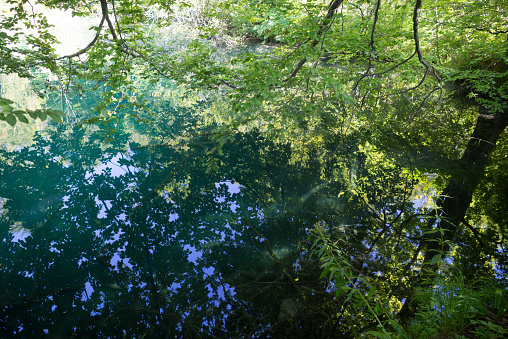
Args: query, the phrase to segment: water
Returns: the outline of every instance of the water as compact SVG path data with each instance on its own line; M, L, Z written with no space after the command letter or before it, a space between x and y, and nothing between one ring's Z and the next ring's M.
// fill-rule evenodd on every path
M113 141L107 142L102 131L89 126L78 130L72 125L86 116L98 99L94 92L62 98L56 93L49 95L48 104L59 108L64 100L68 116L67 124L25 125L4 129L0 145L0 282L1 286L0 337L76 337L127 338L276 337L311 338L346 332L352 322L361 318L343 312L342 305L335 296L333 284L320 279L320 263L309 254L311 228L320 227L330 234L345 257L367 277L392 293L394 312L405 297L402 283L420 269L412 260L427 219L420 216L432 208L432 198L440 190L433 182L439 172L432 170L427 162L421 165L425 172L416 170L420 154L408 152L402 144L396 144L394 152L380 151L369 142L369 134L326 135L319 147L296 147L288 142L272 140L255 130L234 135L234 141L225 144L220 155L202 119L221 109L212 95L206 93L183 98L172 84L163 83L149 89L148 106L155 114L151 125L136 123L131 115L142 115L129 110L120 115ZM368 309L358 311L368 318Z
M295 278L305 261L300 243L308 238L308 230L318 219L313 211L307 211L309 192L321 182L318 163L291 164L291 150L288 145L271 142L255 132L235 136L235 142L224 147L224 155L218 158L218 170L210 171L210 157L207 153L215 144L201 136L188 140L188 146L147 146L158 144L163 132L137 125L126 115L118 124L125 127L115 134L115 141L105 143L102 133L91 128L76 129L51 123L44 129L35 132L31 140L15 145L6 140L0 154L0 231L2 307L0 313L2 336L40 337L46 334L57 338L70 336L129 337L181 337L204 336L235 331L254 333L270 332L270 325L279 317L281 304L298 296L289 282L284 280L284 269ZM319 289L317 278L308 272L299 281L307 279ZM179 114L182 122L191 120L190 110L181 110ZM175 124L166 136L176 134ZM341 202L328 197L331 204Z

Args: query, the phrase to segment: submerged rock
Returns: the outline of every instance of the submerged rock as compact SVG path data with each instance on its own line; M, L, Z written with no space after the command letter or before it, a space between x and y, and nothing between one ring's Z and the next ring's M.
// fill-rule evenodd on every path
M283 300L280 306L280 308L277 321L280 322L294 317L298 315L303 308L303 303L296 298L289 298L284 300Z

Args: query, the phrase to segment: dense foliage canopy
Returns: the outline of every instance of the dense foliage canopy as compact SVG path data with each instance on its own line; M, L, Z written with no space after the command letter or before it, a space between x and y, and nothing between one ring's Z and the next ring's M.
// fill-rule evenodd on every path
M317 308L308 319L314 330L306 330L303 314L293 322L275 321L274 333L283 333L278 324L307 336L358 336L443 337L483 332L506 333L507 284L508 191L507 187L508 115L508 5L505 0L466 1L462 0L416 1L396 0L264 0L150 1L146 0L44 1L7 0L0 3L0 74L14 74L30 80L40 98L61 97L62 109L49 107L30 109L0 93L0 119L13 126L36 119L70 123L63 97L88 99L89 93L100 93L100 100L92 103L94 114L75 121L77 126L100 125L105 141L124 138L118 126L126 123L123 111L140 123L150 123L154 135L171 125L181 124L183 132L159 143L174 148L155 162L178 168L184 160L193 168L201 167L187 158L194 152L202 152L208 171L201 181L221 181L213 172L241 166L241 154L263 164L263 170L283 164L292 170L282 184L273 182L273 177L248 172L241 184L262 186L270 193L260 194L267 211L285 211L283 217L273 217L277 224L297 224L310 230L307 257L317 259L321 266L317 275L309 264L304 287L283 267L281 277L288 280L295 295ZM72 52L61 53L46 15L51 8L66 11L90 24L89 41ZM142 205L187 180L191 187L193 179L182 170L169 182L157 173L152 196L145 187L139 203L127 193L124 199ZM154 93L166 93L169 86L178 86L179 102L194 102L182 120ZM319 300L307 290L319 290L308 281L325 279L327 296ZM270 146L238 151L232 145L268 139ZM15 178L22 162L12 158L1 170ZM244 328L246 336L257 334L254 321ZM34 150L32 162L52 163ZM198 208L183 198L178 208ZM81 147L64 140L65 148ZM249 220L243 219L244 226L254 229ZM280 258L268 248L278 265Z

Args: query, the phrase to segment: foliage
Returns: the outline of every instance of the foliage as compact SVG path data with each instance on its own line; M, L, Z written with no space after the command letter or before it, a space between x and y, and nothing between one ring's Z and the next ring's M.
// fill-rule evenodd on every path
M496 324L497 319L506 312L507 300L505 292L497 286L492 279L484 278L466 283L460 272L452 274L448 271L434 277L429 288L423 288L418 291L416 297L419 301L420 307L415 318L407 330L410 337L420 338L422 337L443 338L453 337L468 332L471 324L483 324L479 332L484 331L497 336L508 333ZM447 270L453 269L448 266Z
M375 323L380 330L380 337L391 337L381 319L382 316L389 317L390 321L394 321L388 316L394 311L386 307L382 299L376 292L376 287L369 282L362 274L353 267L341 249L342 246L347 246L345 241L330 242L330 237L327 233L322 225L316 225L310 237L315 239L312 246L313 252L319 259L323 270L320 276L320 279L326 278L330 289L334 292L335 296L342 304L341 312L338 316L337 322L343 327L348 326L351 333L356 336L363 332ZM378 333L370 330L369 334Z
M508 45L506 40L508 7L503 0L476 1L446 0L432 2L412 1L299 1L295 0L146 1L38 1L46 9L66 9L78 17L95 17L90 42L71 54L56 52L57 39L45 14L26 1L8 0L0 21L0 73L15 73L47 91L35 91L46 98L79 98L93 103L94 116L80 113L75 125L99 124L109 142L114 134L125 141L120 125L152 121L152 132L168 153L135 155L150 165L128 177L113 180L112 186L142 182L143 172L154 185L140 184L137 198L131 189L120 190L121 199L133 205L142 195L139 213L152 198L157 200L157 208L170 214L173 208L199 212L199 200L212 205L212 197L186 200L189 186L196 191L200 179L177 170L184 164L205 170L200 180L220 183L218 170L245 168L240 158L258 159L264 169L303 164L278 182L247 169L233 179L254 187L266 185L267 192L250 192L260 197L263 213L284 224L299 223L299 231L316 224L314 247L324 269L322 276L336 295L332 302L323 302L329 332L356 335L432 335L450 330L450 336L477 320L475 331L503 330L486 317L488 298L499 295L497 286L487 297L477 291L492 276L506 271L506 132L491 139L473 138L480 118L505 124L508 107ZM80 105L33 110L17 109L13 99L0 98L0 118L11 125L49 116L58 122ZM404 298L416 297L412 328L405 328L397 316ZM252 316L240 315L237 319L251 336L273 325ZM239 156L231 144L258 142L266 137L271 144L257 151L247 145ZM471 155L483 141L499 147L491 153L490 145L477 159ZM447 256L456 269L436 273L438 263ZM253 38L263 44L249 48L236 45L244 38ZM425 205L414 198L416 190L429 187ZM168 104L159 98L176 92L178 104ZM103 178L97 178L96 197L104 197L99 184ZM178 132L167 134L168 126L180 127ZM128 233L130 246L140 240ZM174 194L175 207L163 192ZM29 207L23 205L20 209L30 219ZM165 176L164 165L177 169ZM141 258L148 256L132 248L128 249ZM165 291L151 281L152 291ZM306 299L299 293L291 292L289 297ZM463 282L471 278L480 279L474 285ZM280 218L272 217L279 211L289 212ZM206 160L202 163L194 159L197 153ZM189 327L190 331L199 327L189 320ZM39 82L40 73L51 75ZM13 211L10 200L2 204ZM191 310L198 320L201 310ZM123 212L119 203L111 208ZM141 219L136 222L150 232ZM38 153L28 153L37 162ZM115 220L118 233L122 223ZM121 282L128 287L129 276ZM487 167L478 164L489 159ZM478 185L484 172L487 178ZM221 46L230 46L225 54ZM93 200L86 200L92 210Z
M333 291L338 302L343 305L337 320L339 327L349 327L352 331L350 335L359 336L362 332L380 338L443 338L458 337L462 334L474 333L475 337L501 337L508 332L503 326L502 316L507 312L508 302L505 287L497 283L491 278L483 278L466 283L462 274L455 268L441 262L441 271L427 281L422 281L421 287L416 290L415 299L419 305L415 318L408 324L401 325L394 317L397 311L389 300L383 300L383 296L379 294L379 282L368 278L361 270L356 270L342 248L348 246L347 242L339 240L332 241L328 230L321 225L316 225L310 236L313 241L313 252L319 259L323 270L320 279L327 279L328 288ZM377 322L378 329L366 331L373 321ZM358 320L359 315L363 320Z
M2 98L0 96L0 120L6 121L9 125L14 126L18 121L23 123L27 123L29 122L27 117L34 119L38 118L42 121L46 120L47 116L51 117L54 121L58 123L62 123L65 116L61 111L50 109L24 110L15 110L13 106L14 102L8 99Z

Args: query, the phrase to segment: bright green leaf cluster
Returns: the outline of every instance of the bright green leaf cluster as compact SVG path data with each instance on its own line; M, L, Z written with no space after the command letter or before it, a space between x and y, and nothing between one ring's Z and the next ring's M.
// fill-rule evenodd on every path
M0 97L0 120L5 121L11 126L15 126L18 121L24 123L29 123L28 116L32 119L39 119L44 122L48 116L56 122L59 123L63 123L63 119L65 118L65 114L62 111L50 109L24 110L16 110L13 106L14 102L8 99Z

